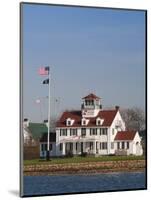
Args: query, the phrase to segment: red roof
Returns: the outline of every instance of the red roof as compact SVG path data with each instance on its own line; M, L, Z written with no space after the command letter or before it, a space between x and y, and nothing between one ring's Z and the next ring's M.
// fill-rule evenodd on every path
M91 100L96 99L100 99L100 97L98 97L95 95L91 93L91 94L88 95L82 98L83 99Z
M97 126L96 123L96 118L99 117L102 119L104 119L103 124L100 126L111 126L112 123L114 119L116 114L119 111L115 110L101 110L96 117L90 118L86 118L84 119L89 119L89 123L85 126L88 127ZM72 126L70 127L81 127L82 125L81 126L82 115L81 111L68 111L64 112L57 123L57 127L66 127L66 121L68 118L72 118L70 119L74 120L74 122Z
M136 132L137 131L121 131L117 133L114 140L133 140L135 136Z

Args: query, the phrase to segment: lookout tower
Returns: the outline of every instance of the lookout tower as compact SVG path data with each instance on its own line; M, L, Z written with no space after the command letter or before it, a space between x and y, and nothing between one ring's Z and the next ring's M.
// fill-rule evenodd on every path
M97 116L98 112L102 109L101 101L100 97L98 97L95 95L91 93L90 95L89 93L89 95L82 98L83 102L81 106L82 113L82 117L87 117L85 118L93 117Z

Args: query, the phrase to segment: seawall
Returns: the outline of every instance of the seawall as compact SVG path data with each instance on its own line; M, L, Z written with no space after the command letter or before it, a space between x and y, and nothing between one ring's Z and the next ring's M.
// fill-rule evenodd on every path
M119 172L124 171L122 172L133 171L144 171L146 167L146 161L144 160L126 160L122 161L107 161L95 162L75 163L54 164L44 164L30 165L24 166L24 175L43 175L62 174L79 174L100 173L115 172Z

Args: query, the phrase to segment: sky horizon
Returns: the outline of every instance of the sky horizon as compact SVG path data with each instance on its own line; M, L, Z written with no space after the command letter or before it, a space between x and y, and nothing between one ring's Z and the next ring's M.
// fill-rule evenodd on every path
M38 5L24 4L23 9L23 117L35 122L40 122L47 118L48 90L48 86L41 83L46 78L38 76L38 69L42 66L50 66L51 82L51 116L55 116L64 110L77 109L81 107L82 98L90 93L94 93L98 96L102 98L103 107L113 107L118 104L121 108L127 108L138 107L145 110L145 12L141 11L137 11L104 9L87 8ZM37 104L35 99L40 99L41 103Z

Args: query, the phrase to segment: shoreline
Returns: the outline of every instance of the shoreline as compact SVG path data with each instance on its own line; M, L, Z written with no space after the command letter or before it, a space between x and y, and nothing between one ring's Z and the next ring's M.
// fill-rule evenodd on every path
M32 165L24 166L24 173L23 171L24 176L36 176L49 175L47 176L56 175L82 175L98 174L102 173L127 172L145 172L146 168L146 161L144 160L132 160L130 161L118 161L98 162L78 163L54 164L42 165Z

